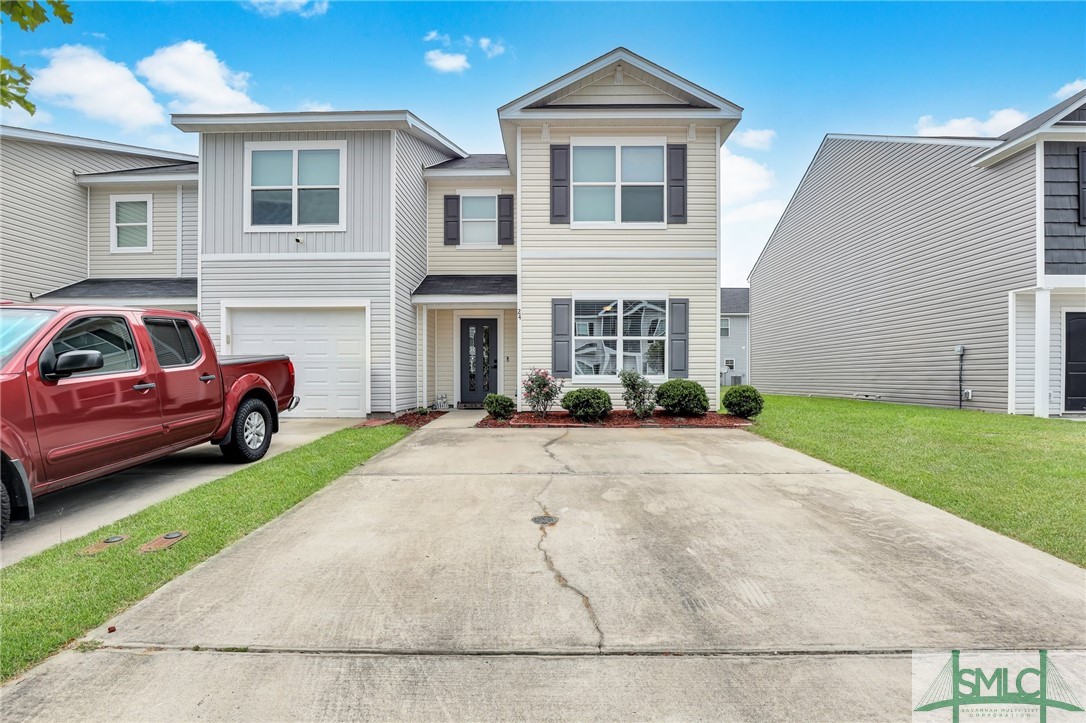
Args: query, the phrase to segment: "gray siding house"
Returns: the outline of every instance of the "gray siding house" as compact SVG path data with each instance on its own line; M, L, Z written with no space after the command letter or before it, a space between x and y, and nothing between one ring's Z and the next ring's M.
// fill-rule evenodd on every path
M996 139L827 135L751 273L751 382L766 392L849 397L1045 416L1086 413L1086 122L1086 92L1081 92Z
M720 386L729 386L748 383L749 376L749 288L721 288L720 293Z
M197 265L197 185L196 156L6 126L0 128L0 297L19 302L136 304L195 310Z

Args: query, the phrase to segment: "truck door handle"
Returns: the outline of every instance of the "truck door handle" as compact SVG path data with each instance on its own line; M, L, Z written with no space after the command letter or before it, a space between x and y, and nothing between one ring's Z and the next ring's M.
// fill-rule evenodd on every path
M138 383L133 385L132 389L138 391L143 391L156 388L156 383L152 382L146 383Z
M199 376L199 381L207 383L216 379L216 375L212 374L203 374Z

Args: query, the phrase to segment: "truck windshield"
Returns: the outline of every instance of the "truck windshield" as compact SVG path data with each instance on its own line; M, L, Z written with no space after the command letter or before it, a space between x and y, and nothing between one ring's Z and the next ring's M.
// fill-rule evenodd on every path
M0 366L5 365L41 327L57 313L55 311L39 309L17 308L0 307Z

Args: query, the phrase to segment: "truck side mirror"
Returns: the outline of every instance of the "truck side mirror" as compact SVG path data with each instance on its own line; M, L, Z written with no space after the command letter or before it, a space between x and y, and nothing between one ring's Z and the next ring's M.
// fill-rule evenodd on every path
M52 380L69 377L73 374L102 368L105 364L101 352L94 350L71 350L54 357L52 354L44 355L40 363L40 370L44 378Z

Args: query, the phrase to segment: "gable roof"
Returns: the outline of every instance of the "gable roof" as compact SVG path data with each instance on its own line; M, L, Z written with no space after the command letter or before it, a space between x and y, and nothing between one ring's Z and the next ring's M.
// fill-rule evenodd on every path
M1039 139L1048 140L1066 140L1076 142L1086 142L1086 125L1077 120L1074 125L1064 125L1060 124L1066 117L1086 106L1086 88L998 137L1003 143L977 159L975 165L983 167L994 165L1030 146Z
M721 315L734 314L749 314L749 288L743 287L733 287L731 288L721 288L720 293L720 302L721 306L720 311Z
M509 176L510 172L508 160L506 154L473 154L463 158L454 158L426 167L422 174L427 177L486 176Z
M199 158L194 155L112 142L5 125L0 125L0 138L6 138L44 144L79 148L185 162L195 162Z

